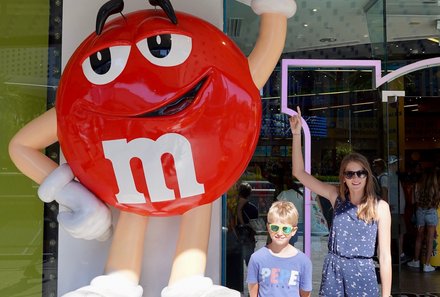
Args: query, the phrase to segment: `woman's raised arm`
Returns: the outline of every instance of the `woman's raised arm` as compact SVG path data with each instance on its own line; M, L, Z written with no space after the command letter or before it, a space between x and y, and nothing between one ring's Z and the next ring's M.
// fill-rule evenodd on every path
M297 107L297 115L292 116L289 120L292 133L292 175L298 179L304 186L308 188L313 192L319 195L328 199L333 206L338 194L338 190L335 186L331 185L325 183L320 181L305 171L304 162L302 153L301 142L301 131L302 127L301 118L301 111L299 107Z

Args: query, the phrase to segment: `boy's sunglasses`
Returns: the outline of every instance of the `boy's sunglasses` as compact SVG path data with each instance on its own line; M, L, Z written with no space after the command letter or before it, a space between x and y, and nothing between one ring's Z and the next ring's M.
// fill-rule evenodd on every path
M355 175L359 178L363 178L362 179L367 177L368 173L366 170L360 170L358 171L345 171L344 174L345 178L350 179L352 179Z
M269 223L270 232L271 231L275 233L279 231L281 229L282 232L286 235L290 235L295 228L295 227L289 225L285 225L271 224Z

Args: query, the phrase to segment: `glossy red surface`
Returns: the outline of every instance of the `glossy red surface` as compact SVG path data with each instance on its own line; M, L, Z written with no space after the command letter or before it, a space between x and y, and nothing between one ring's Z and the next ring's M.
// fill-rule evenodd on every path
M126 21L120 17L106 24L101 35L92 34L78 47L65 68L58 91L56 104L59 141L66 159L79 180L102 200L118 208L144 215L155 215L164 216L180 214L196 206L212 202L228 190L242 174L251 158L258 140L261 118L261 106L259 93L252 80L246 58L230 39L210 24L187 14L177 13L178 24L174 25L158 10L144 10L125 15ZM121 140L133 144L138 140L142 143L155 143L135 148L137 152L142 151L143 157L133 157L129 162L132 175L124 177L133 180L137 191L144 196L144 203L122 203L116 195L126 191L120 188L115 172L115 161L104 154L103 143ZM154 36L171 34L173 43L177 34L191 39L191 47L188 57L176 65L161 65L163 58L152 62L145 57L137 44L143 44L142 39L159 40ZM124 45L130 51L126 59L118 60L112 56L112 63L120 62L121 72L108 82L92 83L86 76L82 66L95 52ZM193 160L196 182L204 187L203 193L182 197L182 177L177 174L178 162ZM160 157L163 172L144 172L156 167L145 164L156 160L149 148L158 148L158 138L165 135L181 135L163 146L175 152L168 154L166 149ZM174 193L162 201L152 199L151 189L157 186L155 177L163 175L167 188ZM188 150L181 149L180 139L185 139L189 142L192 155L188 157ZM174 102L192 90L194 96L179 103ZM184 43L184 48L174 47L178 54L187 50L188 43ZM170 103L176 103L164 114L160 114Z

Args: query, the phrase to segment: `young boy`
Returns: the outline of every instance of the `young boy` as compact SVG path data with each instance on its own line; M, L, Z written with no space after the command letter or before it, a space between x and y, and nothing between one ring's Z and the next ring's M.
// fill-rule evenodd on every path
M268 296L285 297L307 297L311 296L312 286L312 264L309 258L305 254L289 244L289 240L297 232L298 213L293 203L286 201L276 201L270 208L267 217L267 227L271 240L267 246L260 249L252 254L248 267L247 281L249 289L250 297L264 297Z

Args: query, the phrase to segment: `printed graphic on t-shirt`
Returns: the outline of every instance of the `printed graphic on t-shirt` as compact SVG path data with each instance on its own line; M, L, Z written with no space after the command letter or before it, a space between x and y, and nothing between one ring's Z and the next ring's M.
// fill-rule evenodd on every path
M275 285L298 286L299 272L294 270L290 270L278 268L262 268L260 272L261 278L262 278L262 282L271 285Z

